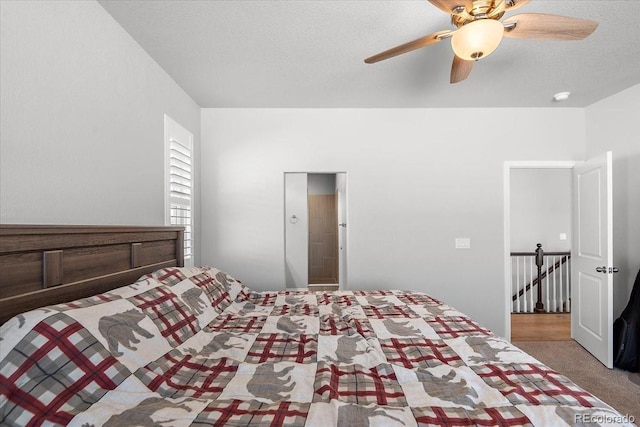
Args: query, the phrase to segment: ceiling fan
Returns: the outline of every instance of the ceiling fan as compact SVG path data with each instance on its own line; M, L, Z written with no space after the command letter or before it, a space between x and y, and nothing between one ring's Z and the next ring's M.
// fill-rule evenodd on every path
M595 21L542 13L526 13L514 15L502 21L498 20L507 12L520 8L531 0L427 0L441 10L451 15L451 22L457 29L439 31L390 49L365 59L365 63L374 63L451 38L451 43L454 54L450 77L450 83L457 83L467 78L476 61L489 55L497 48L503 37L551 40L580 40L590 35L599 24Z

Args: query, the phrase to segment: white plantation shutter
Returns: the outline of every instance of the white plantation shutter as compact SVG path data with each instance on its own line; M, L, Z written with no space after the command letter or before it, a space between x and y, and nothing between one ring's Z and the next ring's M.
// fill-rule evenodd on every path
M193 135L170 118L165 115L165 140L167 155L167 203L168 207L166 221L167 225L176 225L185 227L184 240L184 249L185 265L193 265L193 217L192 213L193 199L193 153L192 149L193 141Z

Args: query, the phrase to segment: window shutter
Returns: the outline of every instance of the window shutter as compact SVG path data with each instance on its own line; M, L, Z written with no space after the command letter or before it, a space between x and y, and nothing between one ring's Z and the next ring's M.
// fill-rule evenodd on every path
M171 137L170 142L169 171L170 190L170 221L172 225L177 225L185 227L184 240L184 252L185 258L191 258L192 254L192 217L191 213L192 199L192 159L191 147Z
M167 156L167 193L168 211L167 224L185 227L184 238L184 251L185 265L193 265L193 217L192 213L193 199L193 179L192 134L166 116L166 125Z

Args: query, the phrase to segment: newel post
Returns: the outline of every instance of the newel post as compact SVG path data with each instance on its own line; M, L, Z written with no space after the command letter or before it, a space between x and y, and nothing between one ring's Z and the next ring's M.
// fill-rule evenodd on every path
M535 260L537 268L538 285L537 300L535 307L535 312L545 312L542 300L542 267L544 263L544 252L540 243L538 243L535 252L536 253Z

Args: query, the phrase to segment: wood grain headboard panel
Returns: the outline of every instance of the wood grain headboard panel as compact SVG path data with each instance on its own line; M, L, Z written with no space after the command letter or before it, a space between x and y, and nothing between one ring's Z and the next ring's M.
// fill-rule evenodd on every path
M161 268L184 265L183 246L184 229L180 227L100 226L36 225L0 225L0 324L20 313L43 306L71 301L101 293L133 282L143 275Z

